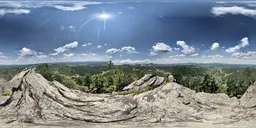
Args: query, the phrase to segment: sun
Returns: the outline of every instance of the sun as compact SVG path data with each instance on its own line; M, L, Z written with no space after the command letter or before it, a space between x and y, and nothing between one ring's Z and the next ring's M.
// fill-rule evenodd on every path
M106 20L110 18L111 16L112 15L105 13L101 13L103 14L99 14L98 17L99 18L103 20Z

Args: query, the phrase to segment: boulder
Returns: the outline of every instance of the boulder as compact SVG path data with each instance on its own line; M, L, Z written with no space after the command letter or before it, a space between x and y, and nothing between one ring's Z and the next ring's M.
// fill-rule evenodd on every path
M253 84L253 85L249 87L245 93L241 98L240 101L240 105L246 108L249 108L256 107L256 83Z

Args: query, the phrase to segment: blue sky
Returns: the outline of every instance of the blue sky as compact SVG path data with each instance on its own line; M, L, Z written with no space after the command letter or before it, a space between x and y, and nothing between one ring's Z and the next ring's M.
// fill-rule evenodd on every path
M33 63L56 62L91 61L105 61L112 60L117 63L159 63L163 64L195 62L196 63L215 63L250 64L256 64L256 1L207 1L202 2L189 0L170 1L166 0L161 2L152 0L150 2L138 1L123 2L114 0L110 2L98 1L34 1L0 1L0 64L28 64Z

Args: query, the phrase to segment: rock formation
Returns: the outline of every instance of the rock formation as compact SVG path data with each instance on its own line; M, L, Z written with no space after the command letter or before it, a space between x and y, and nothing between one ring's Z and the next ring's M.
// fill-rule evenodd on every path
M125 90L140 90L144 89L148 87L151 88L155 88L159 86L164 83L164 79L163 77L155 76L151 74L146 74L145 76L140 79L135 81L122 89Z
M152 90L136 95L131 94L127 95L117 96L109 94L91 94L69 89L63 85L56 81L52 82L47 81L44 77L32 70L25 70L13 78L9 83L12 88L12 94L4 103L0 105L0 116L6 119L7 122L20 121L31 123L35 122L38 120L61 120L75 120L100 123L126 121L159 122L194 121L206 121L218 123L231 122L250 119L254 119L256 112L255 102L256 92L255 94L256 86L250 87L243 97L240 100L235 98L230 98L225 94L219 94L197 93L194 91L175 83L163 83L163 80L149 80L160 78L150 75L146 75L140 80L133 83L135 89L138 84L142 87L147 86L157 87Z
M255 108L256 106L256 84L255 84L251 86L250 86L242 97L241 100L241 106L248 108Z

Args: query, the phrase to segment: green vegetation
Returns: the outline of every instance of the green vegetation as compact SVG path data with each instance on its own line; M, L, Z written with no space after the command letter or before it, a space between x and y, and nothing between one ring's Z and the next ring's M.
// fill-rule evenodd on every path
M127 91L122 91L123 87L140 78L148 73L164 77L167 82L173 81L178 83L189 88L198 92L219 93L226 93L231 97L235 96L239 98L247 89L251 85L255 82L256 78L256 68L232 67L216 67L192 65L127 65L114 65L111 61L103 65L66 65L62 64L56 65L52 65L42 64L37 67L36 71L42 74L46 79L51 80L56 80L70 88L72 88L94 93L110 93L115 92L119 95L128 94L137 94L141 93L133 90Z
M41 65L37 66L36 71L37 72L39 73L47 79L47 80L51 81L55 80L53 79L53 75L49 68L48 64L39 64Z
M2 78L8 81L12 79L14 76L23 70L23 68L1 68L0 66L0 78Z

